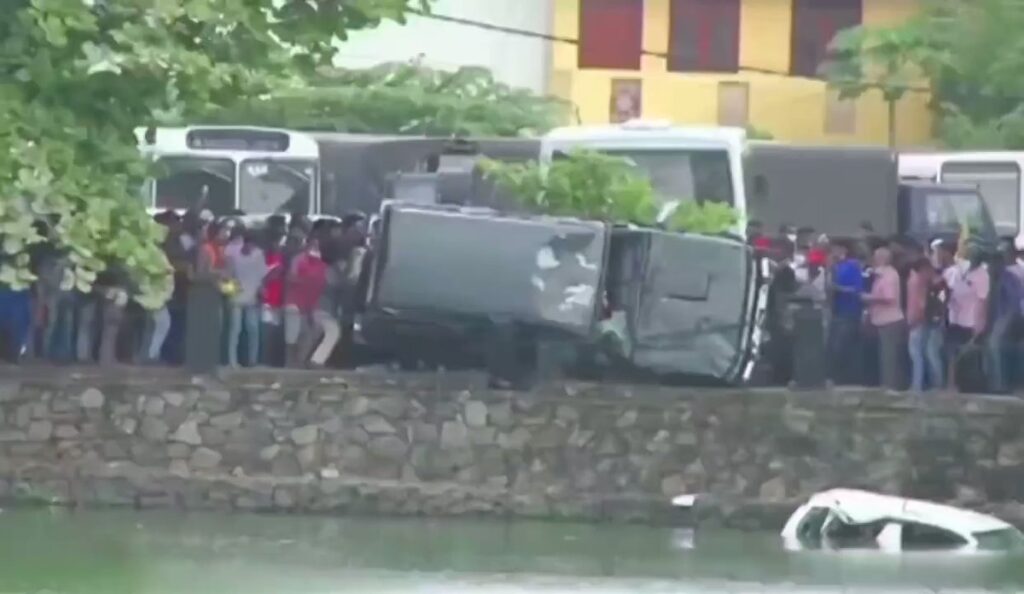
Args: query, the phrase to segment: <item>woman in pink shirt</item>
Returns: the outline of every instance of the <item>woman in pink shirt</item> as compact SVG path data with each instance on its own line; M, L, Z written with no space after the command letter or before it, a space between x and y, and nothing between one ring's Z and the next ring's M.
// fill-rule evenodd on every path
M870 293L864 295L863 299L867 305L869 322L876 330L879 341L879 354L880 374L882 386L892 390L902 389L904 384L904 375L902 362L905 350L906 326L901 306L901 291L899 274L892 265L892 252L886 247L880 247L874 251L874 272L875 276Z

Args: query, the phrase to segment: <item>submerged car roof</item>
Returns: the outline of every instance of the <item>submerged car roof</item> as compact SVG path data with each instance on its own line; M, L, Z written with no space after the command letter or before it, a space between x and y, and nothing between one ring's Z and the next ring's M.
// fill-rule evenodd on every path
M885 495L853 489L834 489L818 493L811 497L806 505L813 507L826 507L837 511L846 516L849 522L860 524L889 519L915 522L945 528L960 533L974 533L1013 528L1010 524L992 516L951 506L896 496Z

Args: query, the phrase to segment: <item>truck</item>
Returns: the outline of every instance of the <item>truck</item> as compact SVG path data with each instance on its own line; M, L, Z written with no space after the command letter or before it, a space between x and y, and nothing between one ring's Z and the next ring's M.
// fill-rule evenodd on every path
M748 245L739 239L688 234L604 222L503 212L494 209L395 202L385 205L374 268L362 326L364 338L377 349L394 353L401 360L418 359L434 364L486 367L494 377L526 381L559 367L555 373L593 373L591 353L605 350L600 376L677 383L740 384L749 378L756 355L765 307L765 276ZM615 348L600 349L610 334Z
M901 235L909 237L924 245L937 238L954 239L966 224L981 239L994 246L997 239L995 226L985 201L976 186L962 183L937 183L933 181L901 180L899 174L899 155L888 148L803 146L753 141L748 144L744 159L744 175L749 193L747 204L750 218L758 221L770 232L783 226L808 227L832 237L856 237L867 225L883 237Z

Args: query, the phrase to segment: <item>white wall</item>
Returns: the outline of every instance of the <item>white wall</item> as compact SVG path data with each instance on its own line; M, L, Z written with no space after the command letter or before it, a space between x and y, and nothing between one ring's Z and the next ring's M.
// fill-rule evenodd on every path
M351 67L367 67L381 62L408 61L421 56L424 64L434 68L451 69L466 65L484 66L490 68L499 80L514 86L528 88L537 92L546 92L550 60L549 42L447 22L412 16L404 26L389 22L374 30L355 32L341 46L337 65ZM552 11L551 0L435 0L433 13L543 33L551 33Z

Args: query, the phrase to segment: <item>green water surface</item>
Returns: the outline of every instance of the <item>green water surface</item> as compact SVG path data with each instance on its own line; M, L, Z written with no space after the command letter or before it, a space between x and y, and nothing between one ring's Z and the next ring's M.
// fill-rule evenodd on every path
M192 594L215 593L458 593L467 592L708 593L945 592L1024 592L1024 558L1004 556L806 552L794 553L782 550L777 534L721 531L688 532L637 526L450 520L402 520L113 511L74 512L63 510L5 510L0 515L0 593Z

